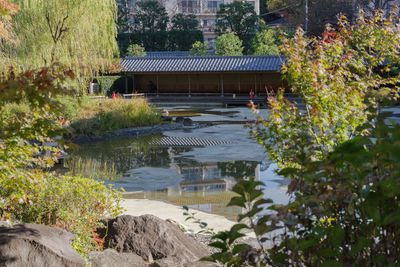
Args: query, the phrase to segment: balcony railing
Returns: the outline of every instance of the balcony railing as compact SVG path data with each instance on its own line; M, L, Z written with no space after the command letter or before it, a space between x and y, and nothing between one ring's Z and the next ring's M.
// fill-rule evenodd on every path
M215 32L215 26L201 26L200 29L202 32L213 33Z
M215 7L209 8L211 7L208 7L203 9L203 13L205 13L216 14L219 9L220 8Z
M180 7L180 12L183 13L199 14L201 13L201 11L199 7Z

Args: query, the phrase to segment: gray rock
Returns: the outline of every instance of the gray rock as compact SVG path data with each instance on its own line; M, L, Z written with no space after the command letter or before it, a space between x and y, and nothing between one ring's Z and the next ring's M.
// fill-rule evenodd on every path
M169 257L171 258L166 258L158 260L148 266L153 267L221 267L221 265L212 262L202 261L191 262L183 264L177 259L173 257Z
M91 263L91 267L148 267L148 264L139 256L133 253L119 253L113 249L107 249L100 252L91 252L89 255L89 262Z
M167 257L169 258L164 258L157 260L150 265L150 267L179 267L183 266L180 260L173 257Z
M172 117L168 116L163 116L165 115L161 116L161 119L164 121L172 121Z
M177 122L175 123L183 123L183 122L185 118L183 117L176 117L175 121Z
M183 121L183 125L186 126L193 126L193 122L192 119L188 118L185 118Z
M187 264L185 264L184 267L221 267L222 265L212 262L202 261L196 261L198 262L194 262Z
M170 260L179 265L199 260L201 258L209 254L205 246L194 239L186 235L175 225L152 215L145 215L136 217L128 215L125 215L108 221L108 229L99 229L99 235L102 237L107 233L105 237L105 246L115 249L120 252L133 252L140 256L147 262L151 262L166 258L171 258L166 261Z
M74 239L75 235L59 228L36 224L20 224L10 227L0 227L0 266L15 267L25 266L36 267L57 266L80 267L86 266L86 262L71 246Z

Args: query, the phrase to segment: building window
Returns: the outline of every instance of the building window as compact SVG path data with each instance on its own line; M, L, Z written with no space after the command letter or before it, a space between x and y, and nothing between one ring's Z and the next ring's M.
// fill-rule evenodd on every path
M188 0L184 0L180 3L181 11L181 12L186 13L198 13L199 6L198 1Z
M207 7L209 11L210 9L210 12L215 13L217 12L222 2L220 1L208 1L207 3Z
M248 1L248 3L250 3L254 8L255 6L255 1Z
M136 0L129 0L128 3L128 8L130 9L134 9L134 8L136 4Z

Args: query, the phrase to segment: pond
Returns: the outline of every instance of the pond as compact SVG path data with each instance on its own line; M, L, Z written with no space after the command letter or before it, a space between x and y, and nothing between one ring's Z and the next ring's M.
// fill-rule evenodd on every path
M252 177L265 183L264 194L276 203L285 203L289 200L286 194L288 181L274 173L275 165L268 161L263 148L249 136L249 130L246 126L250 121L254 121L256 117L249 108L243 107L224 108L213 106L164 106L171 116L175 117L180 116L189 117L195 122L207 123L209 126L197 129L187 128L183 130L167 131L162 134L140 137L77 145L69 152L71 157L65 164L71 174L78 174L95 179L104 180L106 184L113 184L115 188L123 188L125 198L145 198L165 201L178 205L184 205L207 212L222 215L230 219L235 219L240 210L226 205L234 194L230 190L240 178Z

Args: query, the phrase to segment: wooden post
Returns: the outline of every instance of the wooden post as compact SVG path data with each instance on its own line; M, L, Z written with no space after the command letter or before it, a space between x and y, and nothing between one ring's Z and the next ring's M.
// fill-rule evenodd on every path
M255 80L254 82L255 84L255 86L254 91L255 89L254 96L258 95L257 94L257 81L256 77L257 79L257 74L254 75Z
M224 87L223 78L223 74L219 75L221 76L221 95L223 98L224 94Z
M131 76L132 80L132 93L136 92L135 91L135 76L133 75Z
M128 94L128 76L125 72L125 93Z
M238 80L239 78L238 87L239 93L240 95L241 87L241 77L239 73L238 76Z
M191 97L191 83L190 74L188 74L189 89L189 97Z
M159 95L159 84L158 75L156 75L157 91L157 98Z
M174 86L174 90L177 91L177 75L174 75L174 82L175 80Z

